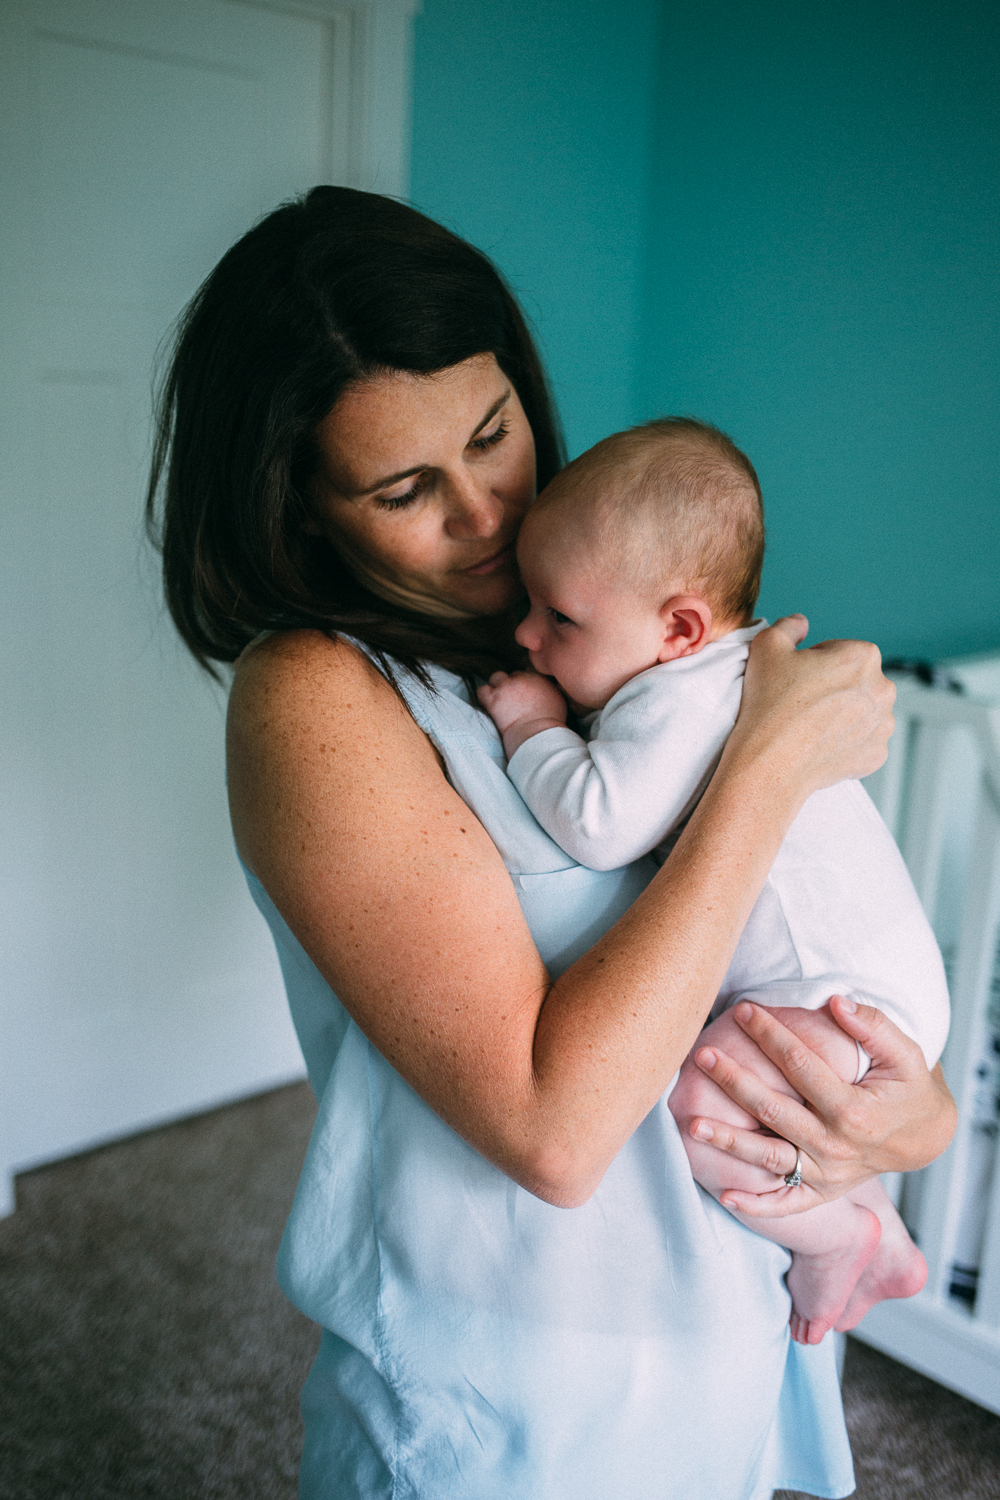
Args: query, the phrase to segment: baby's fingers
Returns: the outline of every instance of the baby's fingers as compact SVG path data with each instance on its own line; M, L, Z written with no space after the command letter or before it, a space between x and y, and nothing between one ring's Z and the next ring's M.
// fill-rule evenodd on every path
M482 706L489 710L491 706L496 700L499 692L510 680L507 673L498 671L491 676L487 684L479 686L476 691L478 700Z

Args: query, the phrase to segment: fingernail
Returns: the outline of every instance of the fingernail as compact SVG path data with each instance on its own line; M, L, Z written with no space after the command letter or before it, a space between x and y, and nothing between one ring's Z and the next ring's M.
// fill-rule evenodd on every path
M715 1052L709 1049L704 1049L697 1053L696 1058L697 1063L702 1067L710 1070L716 1066L717 1058Z
M713 1139L714 1133L709 1125L703 1122L699 1122L691 1127L691 1135L696 1139L707 1143Z
M847 1012L851 1014L855 1013L858 1009L858 1003L851 999L846 997L841 997L842 1008Z
M753 1013L753 1009L749 1002L744 1001L737 1005L735 1012L736 1017L739 1021L748 1022L752 1017Z

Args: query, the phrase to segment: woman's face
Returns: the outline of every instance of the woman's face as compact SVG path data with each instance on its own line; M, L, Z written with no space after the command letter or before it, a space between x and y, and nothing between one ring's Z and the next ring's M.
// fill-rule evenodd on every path
M534 438L517 394L492 355L486 353L429 376L396 371L346 390L317 430L321 462L312 488L312 525L347 558L394 592L442 603L471 615L499 614L515 602L521 591L513 548L518 529L535 492Z

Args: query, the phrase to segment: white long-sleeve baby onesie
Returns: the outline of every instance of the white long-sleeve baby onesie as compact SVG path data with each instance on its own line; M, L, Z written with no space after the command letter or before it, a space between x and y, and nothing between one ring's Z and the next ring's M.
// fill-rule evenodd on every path
M744 930L712 1012L716 1014L742 996L767 1005L819 1009L833 993L847 993L879 1008L920 1045L930 1067L938 1060L947 1034L950 1007L940 953L897 847L862 786L846 780L809 798L790 828ZM749 642L764 625L760 622L717 639L695 655L652 667L626 683L591 721L589 743L568 728L552 728L528 739L509 761L508 774L542 827L577 862L595 869L615 869L647 853L666 850L707 786L738 713Z

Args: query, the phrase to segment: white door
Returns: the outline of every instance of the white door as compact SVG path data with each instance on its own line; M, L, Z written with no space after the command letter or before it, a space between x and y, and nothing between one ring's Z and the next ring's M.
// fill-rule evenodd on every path
M225 248L262 213L297 191L326 180L403 192L408 5L249 4L236 0L5 0L0 9L0 246L0 506L3 526L0 667L4 800L0 929L0 1201L11 1171L299 1076L303 1072L268 934L249 900L233 853L225 806L222 746L224 698L186 657L161 609L156 565L140 526L154 352L178 312Z

